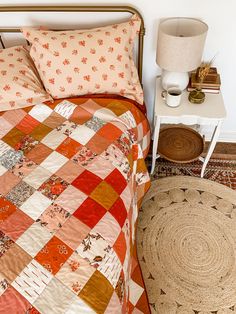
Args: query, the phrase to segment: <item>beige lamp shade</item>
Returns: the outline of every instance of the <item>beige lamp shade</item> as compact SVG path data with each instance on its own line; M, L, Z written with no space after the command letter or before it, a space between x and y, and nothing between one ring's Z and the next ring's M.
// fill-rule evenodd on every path
M157 46L157 52L156 61L159 66L163 69L168 71L177 72L187 72L196 69L200 65L203 51L208 28L207 24L199 20L191 18L169 18L164 20L160 23L159 28Z

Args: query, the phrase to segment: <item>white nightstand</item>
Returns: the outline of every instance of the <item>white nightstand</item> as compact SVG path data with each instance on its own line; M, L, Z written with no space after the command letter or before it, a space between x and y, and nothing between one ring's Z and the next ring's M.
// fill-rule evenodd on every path
M203 163L201 173L201 177L203 177L206 166L213 152L218 139L222 122L226 116L226 110L225 110L223 98L221 93L217 94L206 94L206 98L203 104L193 104L189 102L188 97L189 92L184 91L181 99L181 103L179 107L173 108L167 106L161 96L162 88L160 82L160 77L157 77L156 84L156 92L154 114L154 129L152 139L153 139L152 162L151 174L153 173L155 166L156 159L160 157L157 153L158 149L158 145L159 133L161 124L177 124L181 123L187 125L192 125L196 124L201 125L210 125L215 127L213 133L207 154L205 158L201 157L199 158Z

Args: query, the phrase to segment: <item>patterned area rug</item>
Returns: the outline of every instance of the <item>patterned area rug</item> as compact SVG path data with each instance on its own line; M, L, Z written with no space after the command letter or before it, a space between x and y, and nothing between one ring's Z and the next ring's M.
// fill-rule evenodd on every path
M139 217L137 240L138 252L140 262L146 286L152 313L165 314L231 314L236 313L236 199L236 192L227 187L212 181L198 178L183 176L176 176L155 180L144 200Z
M233 189L236 189L236 160L211 159L207 166L205 173L204 178L223 184ZM164 177L178 175L191 176L195 176L199 177L201 172L202 162L198 161L186 164L179 164L170 162L160 158L157 160L156 165L155 171L152 177L153 180ZM151 159L147 159L148 166L150 167L151 163Z

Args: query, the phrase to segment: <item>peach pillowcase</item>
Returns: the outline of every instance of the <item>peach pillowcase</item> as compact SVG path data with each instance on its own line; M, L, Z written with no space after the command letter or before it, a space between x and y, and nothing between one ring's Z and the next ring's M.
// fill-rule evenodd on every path
M137 101L138 103L143 104L143 93L135 64L133 60L133 48L135 39L139 31L141 20L134 14L129 21L122 23L88 30L58 31L48 31L25 27L22 30L24 36L32 45L30 50L30 54L35 63L37 69L47 91L54 98L60 98L71 97L88 94L108 93L109 94L118 94Z
M29 53L23 46L17 46L0 50L0 111L4 111L14 109L26 107L31 105L41 103L48 100L53 100L50 96L44 89Z

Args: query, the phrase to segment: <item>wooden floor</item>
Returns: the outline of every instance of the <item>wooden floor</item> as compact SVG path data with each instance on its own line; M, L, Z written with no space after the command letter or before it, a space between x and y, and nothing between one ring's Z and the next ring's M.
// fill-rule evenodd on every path
M222 142L218 142L216 145L215 149L211 158L220 159L227 159L236 160L236 143L230 143ZM204 152L206 152L209 144L209 142L206 142ZM204 154L203 155L204 157Z

